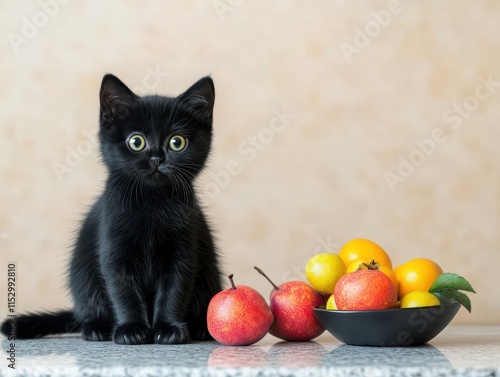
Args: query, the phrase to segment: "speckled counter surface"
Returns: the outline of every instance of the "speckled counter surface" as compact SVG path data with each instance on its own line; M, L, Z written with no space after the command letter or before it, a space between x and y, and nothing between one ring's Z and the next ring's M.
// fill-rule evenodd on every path
M425 346L406 348L384 348L348 346L342 344L326 333L312 342L300 343L279 342L276 338L268 336L255 345L246 347L227 347L214 342L197 343L173 346L158 345L120 346L110 342L86 342L77 337L49 338L25 341L16 340L16 370L8 369L7 340L1 339L2 350L0 354L0 376L7 376L176 376L180 377L197 376L290 376L374 376L495 376L500 377L500 326L450 326Z

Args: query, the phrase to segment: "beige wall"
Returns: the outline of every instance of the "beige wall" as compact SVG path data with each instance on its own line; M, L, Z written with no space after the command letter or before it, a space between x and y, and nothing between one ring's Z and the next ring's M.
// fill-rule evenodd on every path
M44 10L37 1L0 1L0 181L0 269L0 315L6 312L6 262L16 261L18 273L18 310L53 309L70 304L64 290L66 261L79 219L99 192L105 175L92 140L97 128L98 90L103 73L110 71L141 92L179 93L200 77L210 73L216 82L215 143L210 165L199 183L218 237L225 273L234 272L237 283L255 286L267 297L270 287L252 268L256 263L278 281L302 278L306 259L325 248L334 251L351 238L366 237L383 245L397 265L416 256L434 259L446 270L466 276L479 293L472 297L473 314L462 310L454 323L500 323L499 282L496 266L500 264L500 161L500 85L484 86L482 80L500 81L500 3L496 1L404 1L388 6L388 1L182 1L122 2L74 1ZM276 132L267 130L277 113L284 110L294 116ZM418 151L417 143L433 137L428 156ZM65 164L71 172L56 176L53 163ZM261 151L251 145L248 138L257 137ZM40 25L34 30L25 25L25 18ZM413 166L402 166L401 158L413 160ZM367 29L371 37L359 37L360 31ZM66 161L73 150L80 156ZM233 175L227 179L227 163ZM214 175L226 178L217 183Z

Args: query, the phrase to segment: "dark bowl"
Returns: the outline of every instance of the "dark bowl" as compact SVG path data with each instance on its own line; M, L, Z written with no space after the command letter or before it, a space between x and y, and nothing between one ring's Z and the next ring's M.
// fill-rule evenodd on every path
M321 324L336 338L342 342L350 345L371 346L412 346L424 344L432 339L442 331L450 322L461 308L459 303L436 306L415 308L402 308L381 310L359 311L330 310L315 308L314 313Z

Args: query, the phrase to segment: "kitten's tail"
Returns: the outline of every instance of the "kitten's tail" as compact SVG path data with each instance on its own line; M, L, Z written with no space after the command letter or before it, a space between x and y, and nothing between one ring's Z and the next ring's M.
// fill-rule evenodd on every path
M4 335L9 338L13 336L17 339L30 339L52 334L79 332L81 325L75 321L71 310L61 310L63 311L53 312L29 313L28 314L8 317L1 325L0 332Z

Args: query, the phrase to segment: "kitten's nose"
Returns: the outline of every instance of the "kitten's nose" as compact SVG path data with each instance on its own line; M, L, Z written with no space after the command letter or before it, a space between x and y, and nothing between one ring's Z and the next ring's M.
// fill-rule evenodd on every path
M154 170L158 169L158 167L165 159L164 157L152 156L149 161L151 168L156 169Z

